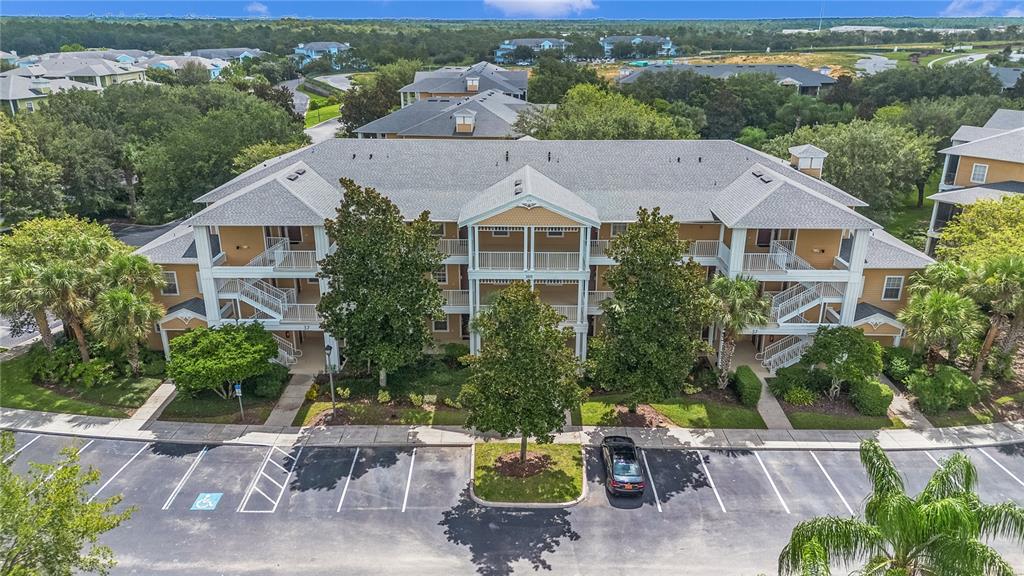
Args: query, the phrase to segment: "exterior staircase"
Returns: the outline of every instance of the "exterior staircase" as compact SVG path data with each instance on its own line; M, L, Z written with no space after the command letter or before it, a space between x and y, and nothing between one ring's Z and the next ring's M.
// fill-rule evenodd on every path
M800 358L805 350L810 347L813 341L813 335L790 335L765 347L763 351L756 354L755 359L760 360L762 365L770 372L774 373L779 369L796 363Z
M816 283L800 283L773 296L771 310L771 321L781 324L790 321L824 302L841 302L843 295L842 287L834 283L820 282Z
M316 304L301 304L296 302L296 291L292 289L282 289L260 279L242 279L226 279L218 282L218 291L221 298L235 298L252 306L257 311L253 318L286 322L317 323Z
M278 354L274 361L285 366L290 366L295 364L302 355L302 350L298 348L290 341L273 333L271 334L278 346Z

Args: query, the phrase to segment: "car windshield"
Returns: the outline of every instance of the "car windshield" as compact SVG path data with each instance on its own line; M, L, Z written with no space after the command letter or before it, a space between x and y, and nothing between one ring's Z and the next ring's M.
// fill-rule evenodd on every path
M629 461L617 458L613 464L613 472L615 476L631 476L636 477L640 476L640 467L636 461Z

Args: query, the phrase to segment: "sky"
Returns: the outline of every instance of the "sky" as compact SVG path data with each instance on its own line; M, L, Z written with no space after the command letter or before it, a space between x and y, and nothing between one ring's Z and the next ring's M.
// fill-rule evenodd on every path
M270 0L225 0L203 1L137 0L133 1L101 0L5 0L0 6L0 15L143 16L277 17L330 18L420 18L453 19L541 18L614 19L748 19L837 17L902 16L930 17L943 16L1024 16L1024 0L675 0L304 0L287 2Z

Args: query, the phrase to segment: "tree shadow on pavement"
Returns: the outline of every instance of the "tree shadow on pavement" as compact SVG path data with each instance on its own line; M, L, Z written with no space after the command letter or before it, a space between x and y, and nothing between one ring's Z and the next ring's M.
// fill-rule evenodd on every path
M356 480L376 468L388 468L397 464L402 457L409 458L412 453L412 448L380 448L376 449L360 448L354 467L352 463L352 457L355 453L355 448L331 447L306 447L299 455L299 446L293 446L290 457L299 459L291 473L290 490L295 491L321 490L330 491L347 481L351 470L351 479Z
M445 527L445 535L448 541L468 548L477 573L483 576L506 576L512 574L515 562L527 561L535 571L553 569L544 556L555 552L563 540L576 541L581 537L571 528L568 509L527 509L491 508L479 506L471 499L468 488L461 493L460 502L453 508L444 512L439 525Z

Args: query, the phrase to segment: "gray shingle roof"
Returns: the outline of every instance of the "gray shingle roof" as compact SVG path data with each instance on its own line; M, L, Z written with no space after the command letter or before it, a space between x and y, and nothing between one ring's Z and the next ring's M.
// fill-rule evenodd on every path
M885 310L866 302L862 302L857 304L855 311L854 318L855 321L863 320L874 315L880 315L892 320L896 320L895 315Z
M828 76L801 66L789 64L772 65L768 64L701 64L697 65L685 64L659 64L635 70L626 76L619 78L620 83L633 83L643 74L671 71L690 71L705 76L724 79L738 74L749 73L765 73L774 75L778 82L790 79L802 86L825 86L834 84L835 80Z
M119 240L130 246L141 247L162 236L166 233L176 228L181 222L181 220L176 220L162 225L146 225L118 222L113 222L108 225L115 237Z
M513 126L520 112L527 109L540 107L506 95L495 89L474 96L462 98L432 98L419 100L388 115L358 128L355 132L366 134L396 134L407 137L491 138L511 138L520 136ZM474 117L474 131L470 134L455 132L454 115L458 112L471 112Z
M525 46L536 49L545 42L549 42L556 47L566 47L570 44L566 40L558 38L518 38L509 40L502 43L518 47L521 46Z
M196 251L192 229L190 225L183 223L179 223L171 229L138 249L133 253L145 256L155 263L160 264L192 264L197 263Z
M951 142L955 145L959 143L964 143L999 134L1006 130L994 128L961 125L951 137Z
M185 54L207 58L234 59L247 52L257 57L260 57L267 53L257 48L238 47L234 48L223 48L201 49L192 50Z
M167 56L157 55L144 61L139 63L140 67L151 68L157 65L162 65L171 70L177 70L182 68L187 64L191 62L195 63L208 70L215 68L222 68L231 64L227 61L219 58L207 58L199 56Z
M985 124L983 128L1007 130L1024 127L1024 111L1007 109L998 109Z
M1011 181L985 184L956 189L931 195L929 199L946 203L961 205L969 205L981 200L998 200L1004 197L1015 194L1024 194L1024 182Z
M325 51L330 49L333 47L343 51L350 49L350 45L347 43L328 41L315 41L306 43L303 46L304 49L310 49L316 51Z
M571 191L531 166L526 165L494 184L463 206L457 218L460 226L498 208L513 202L525 202L528 206L531 201L538 200L563 209L581 218L586 222L596 226L600 223L596 209L590 204Z
M27 68L18 68L8 71L3 75L34 76L40 75L52 78L69 77L99 77L144 71L143 69L133 65L97 58L54 58L52 59L43 59Z
M243 189L254 189L264 184L277 186L299 161L338 191L338 179L346 176L389 197L410 220L426 209L436 221L456 221L462 208L480 193L528 164L596 208L600 221L634 221L638 206L657 207L683 222L709 222L714 220L710 204L734 181L757 164L771 168L779 177L834 201L826 210L842 210L842 206L864 206L864 203L829 184L794 170L785 162L729 140L600 141L354 139L330 139L267 162L197 199L201 203L215 203ZM284 209L278 200L258 206L266 224L283 224ZM318 224L323 218L303 213L304 225Z
M479 91L497 90L507 94L522 94L527 90L528 78L528 73L524 71L507 70L488 62L480 62L468 67L445 67L432 71L419 71L414 75L414 82L401 88L400 92L452 93L457 94L466 93L466 78L474 77L479 79Z
M910 246L882 229L875 229L870 232L870 240L866 255L865 264L865 269L922 269L934 262L932 258ZM842 240L840 251L840 257L849 262L852 247L852 237Z
M181 310L187 310L197 315L204 317L206 312L204 300L200 298L196 297L173 305L166 310L166 315L169 315Z
M631 42L638 39L642 42L648 42L660 44L667 40L667 37L663 37L652 35L636 35L632 36L626 35L611 35L601 39L602 42L612 44L624 42Z
M826 158L829 153L811 144L805 144L803 145L790 147L788 150L792 155L803 158Z
M988 68L992 74L999 80L1002 85L1003 89L1009 89L1014 88L1024 72L1024 68L1016 67L1000 67L992 66Z
M1024 128L1017 128L994 135L982 138L941 150L940 153L1019 163L1024 163Z
M28 77L12 75L13 76L0 76L0 100L4 101L30 99L48 96L43 90L44 85L53 93L76 89L94 91L101 91L99 87L62 78L48 79L36 79Z

